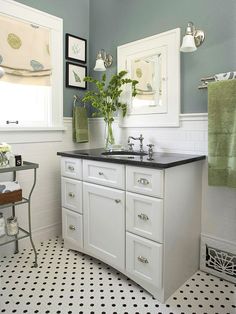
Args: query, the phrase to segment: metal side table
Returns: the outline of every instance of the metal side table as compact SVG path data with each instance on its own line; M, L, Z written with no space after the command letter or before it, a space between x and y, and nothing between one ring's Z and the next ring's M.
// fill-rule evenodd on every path
M34 174L33 183L31 189L27 198L23 197L21 201L2 205L0 205L0 209L10 207L12 207L12 216L15 217L15 210L16 206L23 204L28 204L28 231L23 229L24 228L19 227L19 233L16 235L12 236L4 235L4 236L0 238L0 246L13 242L15 242L15 253L19 253L18 246L18 241L24 238L25 238L29 237L34 253L35 256L34 267L38 267L37 260L37 254L34 243L33 244L31 225L31 197L36 184L36 171L39 166L38 164L25 161L24 161L22 165L23 166L11 167L7 166L2 168L0 166L0 175L1 173L12 172L13 174L13 181L15 181L17 172L18 171L28 170L33 169Z

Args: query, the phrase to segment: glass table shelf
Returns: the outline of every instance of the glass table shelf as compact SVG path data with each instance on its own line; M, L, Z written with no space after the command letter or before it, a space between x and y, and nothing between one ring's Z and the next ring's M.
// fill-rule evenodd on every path
M1 237L0 238L0 246L13 242L27 237L31 234L25 230L21 228L19 228L19 231L17 235L11 236L5 235Z

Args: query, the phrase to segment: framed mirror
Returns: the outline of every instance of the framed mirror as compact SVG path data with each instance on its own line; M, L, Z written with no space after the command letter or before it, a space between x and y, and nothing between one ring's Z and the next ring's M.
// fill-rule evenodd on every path
M118 71L125 70L129 73L127 76L138 81L137 88L137 94L135 98L131 98L131 90L127 87L122 95L122 99L128 104L128 113L126 117L120 120L120 126L125 127L138 127L179 126L180 96L180 55L179 51L180 39L180 29L175 29L170 31L129 43L118 47L117 51L118 55Z

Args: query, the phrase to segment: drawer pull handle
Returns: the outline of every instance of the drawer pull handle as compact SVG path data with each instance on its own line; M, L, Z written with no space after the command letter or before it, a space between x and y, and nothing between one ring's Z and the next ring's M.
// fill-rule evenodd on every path
M115 199L115 201L117 204L122 202L121 201L120 199L119 199Z
M149 217L145 214L142 213L138 215L139 218L145 221L149 220Z
M71 192L68 193L69 197L70 197L74 198L75 196L75 194Z
M148 180L144 178L140 178L139 180L138 178L138 183L145 185L148 185L149 183L149 181Z
M76 229L77 228L73 225L70 225L69 228L70 230L75 231Z
M147 264L148 263L148 259L142 256L138 256L137 259L141 262Z
M69 170L74 171L75 170L73 166L69 165L68 168Z
M101 176L105 174L102 172L97 173Z

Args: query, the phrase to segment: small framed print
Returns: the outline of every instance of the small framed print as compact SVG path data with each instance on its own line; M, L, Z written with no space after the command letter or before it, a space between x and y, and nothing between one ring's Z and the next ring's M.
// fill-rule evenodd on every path
M66 36L66 58L69 60L85 63L86 63L87 59L87 40L73 35L67 33Z
M84 81L84 79L87 74L87 67L85 66L73 63L67 62L66 65L66 87L73 88L83 89L87 89L87 82Z

